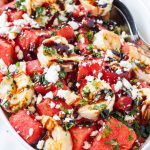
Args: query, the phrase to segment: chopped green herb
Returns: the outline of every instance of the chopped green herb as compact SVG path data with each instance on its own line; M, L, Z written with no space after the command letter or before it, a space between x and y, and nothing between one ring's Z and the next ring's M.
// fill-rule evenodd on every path
M108 126L106 125L102 135L103 138L109 137L108 136L112 131L112 129Z
M45 75L44 73L41 77L41 82L43 85L47 85L48 83L49 82L45 79Z
M66 72L63 70L62 69L59 73L60 80L61 79L65 79L66 75Z
M16 65L18 67L20 67L20 62L17 62Z
M75 124L75 122L74 121L70 121L66 123L65 123L64 127L65 125L65 130L68 130L72 128Z
M103 105L93 105L95 106L91 109L96 110L102 110L106 109L107 105L105 104L101 104Z
M8 108L10 106L10 102L8 101L7 100L4 104L4 108Z
M43 47L45 54L50 55L55 55L57 52L55 49L49 48L46 46Z
M94 32L90 31L86 34L86 36L91 42L93 38L93 33Z
M36 9L35 18L39 18L43 13L44 11L44 7L39 7L37 8Z
M26 0L16 0L15 4L15 8L19 9L20 10L26 10L26 8L24 4Z
M117 139L111 139L113 140L106 141L105 144L107 144L115 146L113 149L114 150L119 150L120 149L120 145L119 144L116 140Z
M55 36L56 32L55 34L55 31L51 31L50 34L51 36Z
M87 50L91 52L93 52L93 44L89 44L87 47Z
M113 140L106 141L105 143L110 145L114 145L114 146L118 145L118 141L117 143L116 139L111 139Z
M83 106L84 106L88 104L88 100L84 99L83 99L80 101L80 105Z
M61 103L60 106L61 111L62 111L66 114L70 113L69 112L67 108L66 110L62 105Z
M132 141L133 139L132 135L129 135L128 137L128 141Z
M57 87L62 89L64 86L62 82L58 82L56 83Z

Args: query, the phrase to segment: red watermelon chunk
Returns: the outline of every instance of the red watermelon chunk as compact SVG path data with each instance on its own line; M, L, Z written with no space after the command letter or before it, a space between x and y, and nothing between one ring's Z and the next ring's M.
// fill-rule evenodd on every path
M106 124L104 130L103 128L95 138L93 143L90 149L91 150L112 150L113 148L117 148L117 147L121 149L122 150L128 150L130 149L137 138L135 132L131 129L130 129L125 125L119 121L113 118L111 118Z
M0 58L3 59L3 60L7 66L8 66L14 63L15 61L15 46L14 48L13 44L9 43L7 40L0 38Z
M46 99L44 100L39 104L37 106L38 113L41 115L46 115L52 117L56 114L57 115L58 115L61 109L60 108L62 105L64 109L70 109L71 107L66 104L64 100L59 99L59 100Z
M21 49L25 50L24 51L24 56L26 57L28 54L31 47L35 49L37 48L40 43L41 45L41 42L45 39L50 37L50 35L48 31L46 30L41 30L29 29L31 30L27 29L24 29L21 35L17 37L19 38L16 39L17 44L21 47Z
M26 65L26 71L28 75L34 75L34 73L38 73L42 74L44 70L41 66L39 61L37 60L31 60L33 61L28 61Z
M85 77L90 75L96 77L98 77L98 74L101 72L102 68L103 61L100 59L93 59L95 60L91 60L83 61L79 66L79 68L77 80L80 81L80 80L85 78Z
M9 118L10 123L14 128L27 143L31 144L35 144L40 139L44 132L44 130L41 123L36 120L35 119L34 117L29 114L28 113L26 110L20 110L20 111L13 115Z
M89 140L89 139L91 132L95 130L95 126L90 126L92 127L75 127L71 128L70 132L73 140L73 150L82 150L84 145L84 142Z
M8 21L11 22L16 21L14 20L22 19L22 15L24 14L24 11L20 10L21 11L14 10L9 11L7 13L8 17Z
M73 28L70 26L68 25L60 29L57 33L57 35L64 37L68 40L70 40L74 38L75 37Z

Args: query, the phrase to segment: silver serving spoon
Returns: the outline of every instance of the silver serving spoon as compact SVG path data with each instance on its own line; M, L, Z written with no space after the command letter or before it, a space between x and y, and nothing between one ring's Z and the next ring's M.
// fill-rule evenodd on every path
M140 42L144 43L144 47L143 45L142 48L146 50L150 50L150 43L147 43L144 39L138 32L135 22L129 10L126 5L119 0L114 0L110 18L113 20L117 22L120 27L122 31L124 31L128 34L130 35L130 39L129 40L135 43L135 44L141 47L141 46L142 45L139 45L139 41L142 41Z

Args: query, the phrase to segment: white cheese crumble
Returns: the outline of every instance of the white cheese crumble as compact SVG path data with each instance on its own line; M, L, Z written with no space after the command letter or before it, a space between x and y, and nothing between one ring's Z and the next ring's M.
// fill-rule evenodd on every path
M26 72L26 62L19 62L19 70L25 72Z
M121 61L120 64L120 66L126 68L123 70L127 71L130 71L132 67L132 64L130 62L126 61Z
M37 105L38 104L41 102L43 98L41 94L38 94L36 101Z
M72 0L66 0L65 4L65 8L66 12L71 13L75 10L77 6L74 4L72 4Z
M49 105L50 105L51 108L55 108L55 103L51 101Z
M17 52L17 57L19 60L23 59L23 52L18 45L17 47L16 45L15 50L16 54Z
M0 71L2 74L6 74L7 72L7 66L3 60L3 59L0 58Z
M75 93L68 90L64 90L60 89L59 91L58 89L57 95L58 97L63 98L64 98L66 103L70 105L70 104L74 103L77 99L78 97Z
M77 30L79 28L79 24L77 22L73 21L69 21L68 24L75 30Z
M77 82L76 85L76 87L80 87L80 83Z
M98 79L102 79L100 78L104 75L100 72L98 75Z
M100 132L97 130L93 131L92 131L90 135L91 136L95 136Z
M60 14L59 17L60 20L64 22L68 20L67 16L66 18L64 14Z
M0 15L0 19L1 23L0 21L0 27L5 27L10 25L10 23L8 21L8 17L5 11Z
M89 142L85 141L83 147L84 149L88 149L92 146L91 145Z
M122 82L124 87L129 90L133 87L132 86L129 81L124 78L123 78Z
M12 73L16 72L17 67L15 66L17 65L10 65L9 68L9 72Z
M53 99L53 93L51 91L47 93L44 97L44 99L48 98Z
M94 76L89 76L91 75L87 76L86 75L85 79L90 82L91 81L95 80L94 79Z
M124 120L128 122L133 122L135 120L134 116L132 116L126 115Z
M59 77L59 73L58 73L60 70L60 66L58 65L54 65L50 66L50 67L45 75L45 78L48 82L55 83L58 81Z
M44 144L44 140L40 140L36 146L39 150L41 150L43 148Z
M29 130L29 136L30 138L33 134L34 130L35 129L31 128Z
M122 87L123 86L121 81L117 81L117 82L114 87L116 92L118 92Z
M122 74L122 70L121 69L117 69L116 72L118 74Z
M54 120L59 121L60 119L60 117L59 116L55 114L53 117Z

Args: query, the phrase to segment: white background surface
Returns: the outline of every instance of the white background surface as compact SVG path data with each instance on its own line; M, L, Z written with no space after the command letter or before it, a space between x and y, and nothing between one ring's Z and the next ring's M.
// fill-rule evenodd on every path
M150 11L150 0L121 0L126 3L131 11L132 11L133 15L135 18L137 25L138 28L147 41L150 43ZM14 135L11 134L9 130L8 132L7 125L0 119L0 150L27 150L16 140L18 139L15 139ZM149 32L147 32L148 30Z

